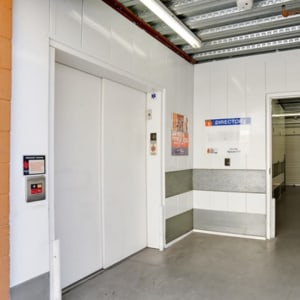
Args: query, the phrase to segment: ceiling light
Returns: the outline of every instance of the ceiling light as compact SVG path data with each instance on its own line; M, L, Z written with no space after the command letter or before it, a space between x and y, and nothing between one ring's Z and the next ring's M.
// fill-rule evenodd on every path
M288 113L276 114L272 114L272 117L295 117L300 116L300 115L299 111L298 113Z
M171 28L179 35L188 43L194 48L200 48L201 44L201 40L172 13L158 0L140 0L141 2L166 24Z

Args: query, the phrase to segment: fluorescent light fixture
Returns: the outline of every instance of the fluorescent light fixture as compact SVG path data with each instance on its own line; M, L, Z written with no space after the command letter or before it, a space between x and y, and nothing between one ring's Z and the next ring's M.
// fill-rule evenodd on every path
M201 44L201 40L186 26L172 13L158 0L139 0L150 10L166 24L172 29L179 35L194 48L200 48Z
M300 116L300 112L296 113L288 113L276 114L272 114L272 117L291 117Z

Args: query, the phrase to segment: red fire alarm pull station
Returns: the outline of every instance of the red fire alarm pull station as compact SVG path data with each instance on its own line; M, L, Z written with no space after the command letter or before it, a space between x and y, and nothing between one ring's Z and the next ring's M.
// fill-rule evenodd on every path
M33 177L28 177L26 178L27 182L26 187L27 187L26 200L27 202L31 202L45 200L45 176L31 176Z

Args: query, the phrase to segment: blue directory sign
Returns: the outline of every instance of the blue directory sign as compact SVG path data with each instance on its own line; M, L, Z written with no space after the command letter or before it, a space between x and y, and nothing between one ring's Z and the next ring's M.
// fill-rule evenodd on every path
M249 117L246 117L242 118L235 118L217 119L205 120L205 125L206 127L215 126L222 126L247 125L251 124L251 118Z

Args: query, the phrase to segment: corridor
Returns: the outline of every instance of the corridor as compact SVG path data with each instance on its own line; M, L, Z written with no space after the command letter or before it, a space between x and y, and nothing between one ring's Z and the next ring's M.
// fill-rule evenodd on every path
M133 256L65 294L62 300L96 300L100 299L119 300L184 300L262 300L266 299L279 300L300 300L300 292L300 187L288 187L284 195L277 201L277 238L271 241L256 240L218 236L194 233L162 252L150 249L146 249Z

